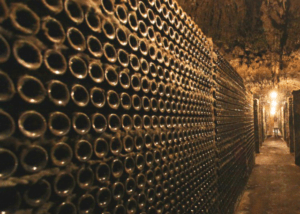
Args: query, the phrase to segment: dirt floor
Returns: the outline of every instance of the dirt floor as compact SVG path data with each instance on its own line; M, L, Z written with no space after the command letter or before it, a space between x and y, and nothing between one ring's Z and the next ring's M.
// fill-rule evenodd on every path
M263 144L260 150L260 154L256 155L256 165L253 170L238 208L235 214L300 214L300 168L294 164L294 159L293 154L290 154L286 144L282 139L268 138Z

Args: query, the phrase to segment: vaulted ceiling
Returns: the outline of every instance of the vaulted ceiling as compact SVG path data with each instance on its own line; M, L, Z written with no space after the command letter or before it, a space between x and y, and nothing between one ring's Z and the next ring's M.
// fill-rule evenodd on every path
M200 27L205 34L213 39L214 43L218 46L225 57L244 79L247 88L255 94L264 96L271 90L275 88L283 94L289 94L294 90L300 90L300 0L195 0L178 0L178 2Z

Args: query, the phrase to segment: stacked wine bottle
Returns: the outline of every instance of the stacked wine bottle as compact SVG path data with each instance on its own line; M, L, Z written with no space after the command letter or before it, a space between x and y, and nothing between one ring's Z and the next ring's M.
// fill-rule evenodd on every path
M235 201L229 198L229 191L240 192L240 188L233 185L242 178L251 159L252 140L251 106L247 105L247 100L241 78L214 49L201 30L174 0L25 0L0 0L0 103L0 211L10 213L110 213L119 214L150 213L204 213L215 214L220 213L220 206Z

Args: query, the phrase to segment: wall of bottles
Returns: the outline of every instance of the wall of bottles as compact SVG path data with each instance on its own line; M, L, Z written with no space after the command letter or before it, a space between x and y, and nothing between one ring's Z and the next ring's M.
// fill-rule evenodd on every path
M253 165L253 112L241 78L218 53L213 51L213 44L207 40L200 29L174 0L26 0L0 0L0 172L0 212L73 214L78 213L132 214L137 213L225 213L230 212Z
M254 124L253 115L254 111L253 106L253 100L251 95L247 94L241 78L216 50L217 57L215 60L215 78L216 82L215 95L215 111L216 133L216 146L218 170L218 177L219 203L220 213L234 213L235 203L241 194L253 167L255 163L255 158L254 153L255 147Z

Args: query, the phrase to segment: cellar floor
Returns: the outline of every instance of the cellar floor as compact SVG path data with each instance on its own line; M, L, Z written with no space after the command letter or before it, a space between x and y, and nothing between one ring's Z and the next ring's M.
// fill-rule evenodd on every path
M300 214L300 168L294 164L294 159L293 155L289 153L289 149L286 144L282 139L278 139L271 137L264 142L260 150L261 153L256 156L256 165L253 170L236 213L237 214Z

